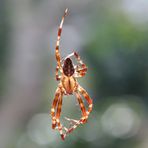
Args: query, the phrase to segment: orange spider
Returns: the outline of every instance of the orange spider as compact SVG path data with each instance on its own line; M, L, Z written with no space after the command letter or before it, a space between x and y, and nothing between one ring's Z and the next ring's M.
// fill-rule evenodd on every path
M52 124L52 128L54 129L58 129L60 133L62 140L64 140L67 134L71 133L78 125L86 123L88 116L92 110L93 104L92 100L86 91L86 90L81 87L78 83L76 79L76 78L81 77L82 77L86 74L87 68L80 58L80 56L75 52L72 53L62 60L59 52L59 44L61 36L62 28L65 16L67 15L68 9L66 9L63 17L62 18L58 31L58 35L56 44L55 53L56 58L57 62L56 73L56 80L60 82L55 93L55 96L52 105L51 110ZM71 125L70 128L67 128L62 125L60 121L61 108L62 104L62 99L63 95L73 95L71 94L75 94L80 106L82 113L82 117L78 120L70 119L65 117L65 119L69 121ZM83 101L81 97L81 93L89 105L87 112L83 102ZM78 62L78 66L74 66L70 57L71 57L74 56ZM61 73L61 75L58 74L59 70Z

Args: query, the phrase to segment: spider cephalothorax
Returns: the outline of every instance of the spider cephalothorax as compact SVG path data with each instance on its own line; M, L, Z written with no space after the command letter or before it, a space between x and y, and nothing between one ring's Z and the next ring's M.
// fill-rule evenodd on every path
M89 115L92 110L93 104L92 105L92 100L84 88L82 88L76 80L76 78L82 77L86 74L87 68L85 64L83 63L78 54L79 53L74 52L70 54L65 58L61 60L61 57L59 51L59 45L64 19L67 13L68 9L66 9L60 25L59 28L58 32L58 36L56 44L55 54L57 62L56 73L56 80L60 82L55 93L55 96L52 105L51 110L52 124L52 128L54 129L58 129L60 133L62 139L64 140L67 134L72 132L78 125L83 124L87 121ZM72 95L73 93L76 97L80 106L82 113L82 117L78 120L71 119L69 118L64 118L69 121L71 126L68 128L67 128L61 124L60 119L61 110L62 102L63 95ZM81 95L85 98L88 104L88 109L85 108ZM76 66L74 65L70 57L72 57L73 55L76 59L78 63ZM61 75L59 75L59 70L61 73Z

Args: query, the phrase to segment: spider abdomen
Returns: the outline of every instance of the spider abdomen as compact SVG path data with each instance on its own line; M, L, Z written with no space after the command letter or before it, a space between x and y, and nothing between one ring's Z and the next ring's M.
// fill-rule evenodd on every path
M69 58L67 58L64 63L63 70L63 71L65 75L70 77L71 76L74 74L74 67L71 59Z

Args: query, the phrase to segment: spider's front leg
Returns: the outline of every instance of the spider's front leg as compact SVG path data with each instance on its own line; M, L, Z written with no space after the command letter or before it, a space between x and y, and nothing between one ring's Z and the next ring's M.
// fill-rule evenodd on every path
M59 50L60 41L61 37L62 29L65 17L67 15L68 9L66 9L61 21L58 31L57 41L56 41L55 56L57 61L56 74L56 79L57 81L61 79L61 76L59 76L58 71L60 70L61 73L62 71L61 56Z
M55 54L57 62L57 65L61 68L62 67L61 64L61 58L59 50L60 41L61 37L62 29L65 17L67 15L68 11L68 9L66 9L63 16L58 30L58 34L56 43Z
M77 52L74 52L74 56L75 56L77 60L80 65L77 66L76 69L75 77L81 77L85 76L85 75L87 71L87 66L84 64L79 55Z
M61 79L61 75L59 75L59 71L62 72L62 70L57 64L56 70L56 74L55 74L57 82L58 81Z

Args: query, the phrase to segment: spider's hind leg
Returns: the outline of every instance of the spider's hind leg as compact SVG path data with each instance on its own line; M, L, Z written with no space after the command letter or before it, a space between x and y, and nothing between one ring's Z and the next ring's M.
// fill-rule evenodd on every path
M65 133L69 130L61 124L60 119L61 112L62 102L62 98L64 94L64 90L63 92L61 85L59 85L55 93L55 97L52 104L51 111L52 123L52 127L53 129L57 129L60 133L62 140L64 140L66 136L66 135Z
M86 111L84 104L80 95L78 95L80 94L76 92L76 96L78 100L80 107L82 111L82 115L81 119L76 122L75 123L71 128L70 127L67 133L71 133L75 128L81 124L87 123L86 122L87 120L89 115L92 110L93 105L93 101L92 100L88 94L85 89L84 89L80 86L78 84L78 91L83 95L86 100L88 104L88 110ZM73 119L69 119L69 122L71 120L72 122Z
M74 93L76 94L76 97L79 103L82 113L82 118L81 116L80 120L76 120L72 119L66 117L65 119L69 121L71 125L71 126L68 130L66 134L70 133L74 130L81 124L87 123L86 122L88 117L84 104L82 99L79 93L78 92Z
M93 101L92 100L84 88L82 88L79 84L78 89L78 91L83 95L86 100L88 104L88 110L86 112L86 117L88 118L89 115L92 110L93 106Z
M57 108L56 119L57 124L58 128L59 131L62 139L64 140L64 136L63 131L62 132L63 127L60 121L61 108L62 104L62 96L64 95L61 95L59 99Z
M56 125L56 121L55 112L56 108L60 95L60 91L61 91L59 87L58 87L55 93L55 97L53 101L51 109L51 114L50 112L52 119L52 128L55 129Z
M78 101L82 112L82 116L80 120L82 121L80 122L84 124L87 120L88 116L87 115L86 109L84 105L83 101L79 93L77 91L76 96Z
M60 119L61 112L62 102L63 92L59 98L58 104L57 107L57 112L55 118L56 118L57 128L59 130L61 137L62 140L64 140L66 136L66 134L65 133L69 130L61 124Z

